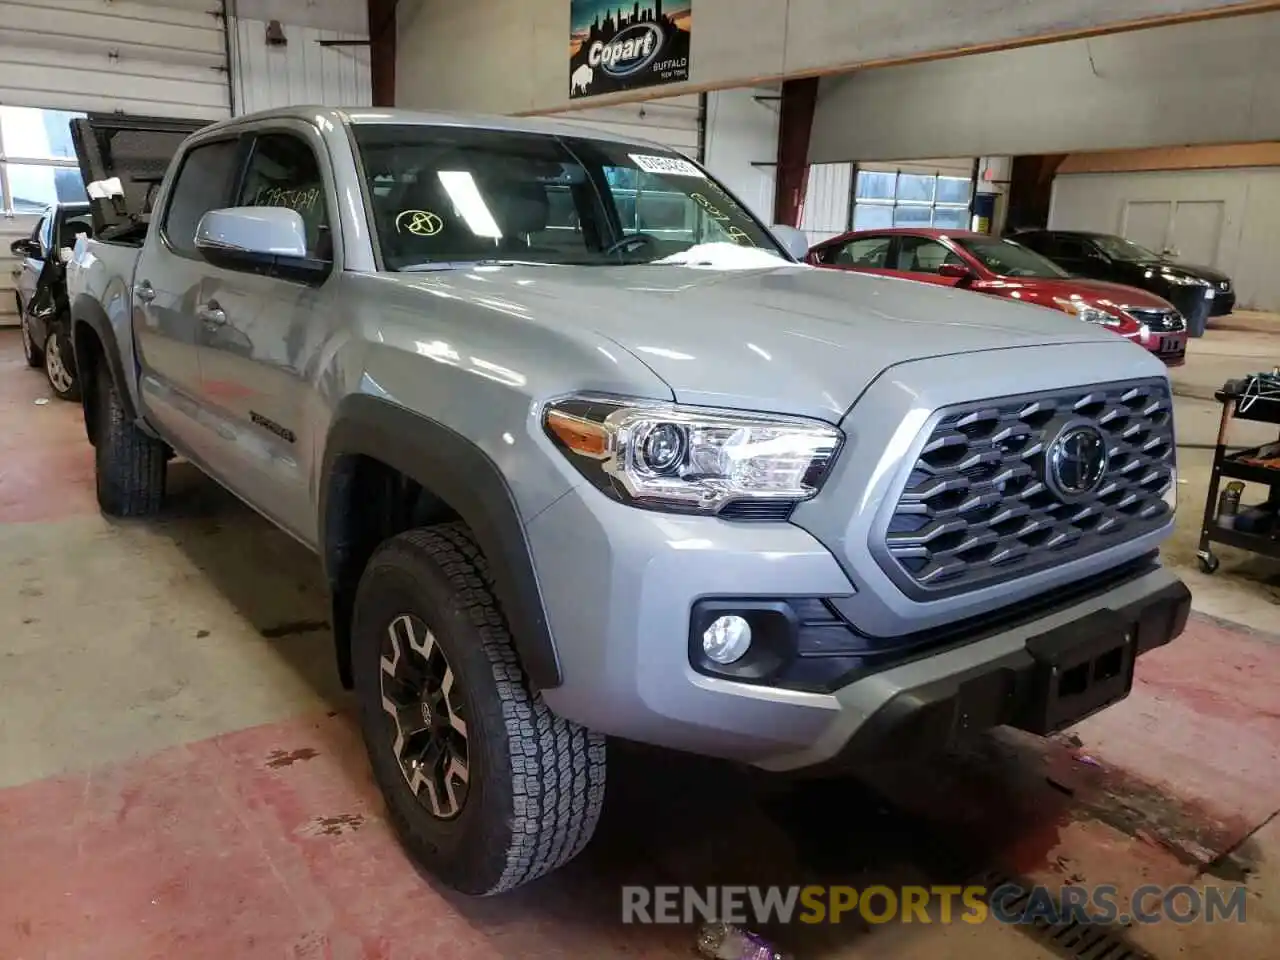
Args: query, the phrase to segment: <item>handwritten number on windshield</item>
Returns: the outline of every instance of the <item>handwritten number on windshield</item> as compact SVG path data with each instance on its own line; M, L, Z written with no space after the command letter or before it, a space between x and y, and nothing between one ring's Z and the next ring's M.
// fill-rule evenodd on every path
M704 210L711 219L720 223L722 228L733 241L741 245L755 246L754 240L740 228L732 224L730 216L714 204L710 200L700 193L691 193L690 198Z

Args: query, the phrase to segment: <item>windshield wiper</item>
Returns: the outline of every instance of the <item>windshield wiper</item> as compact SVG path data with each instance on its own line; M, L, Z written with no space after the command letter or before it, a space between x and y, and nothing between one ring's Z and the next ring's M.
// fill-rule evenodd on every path
M458 270L478 266L514 266L551 267L557 265L551 263L508 259L486 258L477 260L431 261L399 267L397 272L407 272L414 273Z

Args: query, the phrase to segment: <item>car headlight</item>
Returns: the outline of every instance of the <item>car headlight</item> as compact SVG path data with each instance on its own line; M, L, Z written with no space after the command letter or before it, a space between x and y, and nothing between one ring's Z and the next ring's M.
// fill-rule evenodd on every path
M791 501L797 503L815 496L844 440L842 432L829 424L799 418L749 414L662 403L582 396L549 403L543 411L544 430L578 470L609 497L637 506L686 513L715 514L731 503L744 500Z
M1206 281L1197 277L1176 275L1172 274L1162 274L1161 278L1170 283L1181 286L1199 286L1212 287L1212 285Z
M1109 327L1121 327L1124 322L1122 317L1097 307L1086 305L1080 301L1062 298L1055 298L1054 302L1064 311L1073 315L1086 322L1094 323Z

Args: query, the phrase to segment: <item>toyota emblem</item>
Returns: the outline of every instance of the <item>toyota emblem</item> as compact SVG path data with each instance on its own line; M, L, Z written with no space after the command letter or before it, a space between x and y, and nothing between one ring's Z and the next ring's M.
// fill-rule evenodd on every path
M1106 439L1100 430L1091 423L1076 421L1064 425L1047 447L1045 481L1052 491L1065 501L1075 500L1097 491L1102 482L1110 462Z

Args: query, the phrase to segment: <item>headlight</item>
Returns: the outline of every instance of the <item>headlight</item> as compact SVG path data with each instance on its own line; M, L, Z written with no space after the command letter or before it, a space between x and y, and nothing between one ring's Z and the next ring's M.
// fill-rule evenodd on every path
M544 409L544 431L583 475L612 498L641 507L712 515L737 500L802 501L816 495L844 438L840 430L825 423L797 418L755 415L686 406L583 396L553 402Z
M1208 282L1196 277L1170 274L1162 274L1162 279L1173 284L1181 286L1198 286L1213 287Z
M1094 323L1109 327L1120 327L1124 324L1123 318L1100 308L1086 305L1081 301L1055 297L1054 302L1064 311L1073 315L1086 322Z

